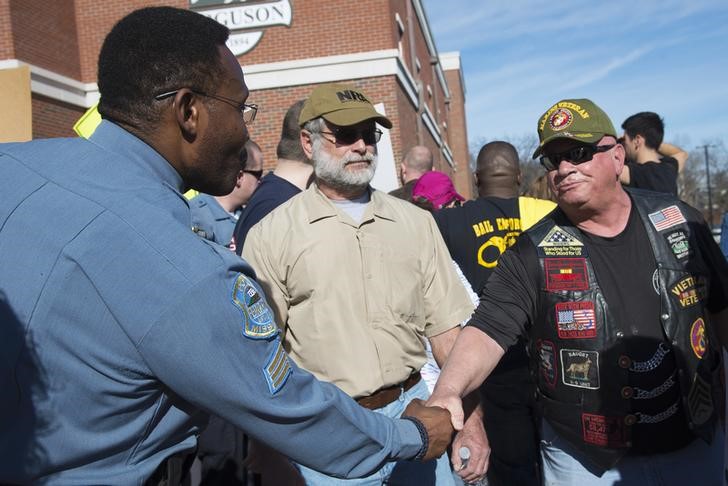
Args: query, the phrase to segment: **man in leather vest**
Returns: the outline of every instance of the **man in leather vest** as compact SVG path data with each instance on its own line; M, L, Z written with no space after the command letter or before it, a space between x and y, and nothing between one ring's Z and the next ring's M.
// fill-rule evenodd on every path
M450 409L456 429L462 424L461 397L479 386L518 337L526 336L542 417L541 453L546 485L582 485L723 484L723 432L716 419L722 412L722 388L719 381L720 347L728 342L728 267L699 212L672 196L623 189L618 180L626 157L607 114L588 99L561 100L543 114L538 123L540 144L535 153L548 173L549 185L557 198L558 208L529 230L503 256L484 289L478 309L456 343L429 402Z

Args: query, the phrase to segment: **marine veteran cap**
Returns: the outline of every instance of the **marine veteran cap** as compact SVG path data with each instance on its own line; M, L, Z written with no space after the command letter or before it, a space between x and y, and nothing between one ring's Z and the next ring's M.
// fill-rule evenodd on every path
M367 97L360 91L353 87L339 84L329 84L316 87L305 102L299 117L299 125L302 126L307 122L316 118L322 117L333 124L340 126L351 126L366 120L373 119L387 129L393 128L390 120L376 111Z
M533 159L540 155L544 146L551 141L561 138L568 138L587 143L597 143L604 135L610 135L616 137L616 132L612 123L606 113L590 100L586 99L569 99L560 101L547 110L540 118L538 124L539 145L533 155Z

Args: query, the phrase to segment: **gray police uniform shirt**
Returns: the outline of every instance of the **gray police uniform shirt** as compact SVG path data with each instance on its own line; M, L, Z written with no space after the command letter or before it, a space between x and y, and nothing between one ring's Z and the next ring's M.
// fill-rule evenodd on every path
M229 247L235 227L237 221L237 217L226 211L213 196L202 193L190 200L191 223L192 228L199 236L224 246Z
M210 410L301 463L333 475L356 476L378 469L383 461L413 457L422 445L416 427L410 421L392 420L361 408L331 384L319 382L292 362L284 352L268 306L249 266L233 253L192 233L188 203L180 193L183 183L175 169L150 146L113 123L104 120L90 139L59 139L0 145L0 459L0 483L141 484L167 456L195 447L196 435Z

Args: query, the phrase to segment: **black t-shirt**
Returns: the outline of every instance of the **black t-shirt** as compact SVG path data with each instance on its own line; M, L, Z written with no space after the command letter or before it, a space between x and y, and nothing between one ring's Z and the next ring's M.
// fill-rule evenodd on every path
M625 164L630 168L630 182L627 186L631 187L677 195L677 188L678 166L677 160L671 157L662 157L659 162L648 162L641 164L629 161Z
M298 187L286 180L270 172L261 179L259 185L243 210L236 224L233 234L233 242L235 246L235 252L241 256L245 239L249 231L253 226L274 209L286 201L302 191Z
M661 303L652 279L657 265L644 227L633 204L628 223L623 232L612 238L605 238L583 233L595 274L611 314L626 336L624 341L630 356L637 363L652 363L649 372L630 372L630 383L644 398L631 400L633 411L656 417L677 402L679 407L677 379L674 375L676 366L671 348L665 337L659 320ZM484 331L506 349L536 324L536 307L539 285L539 265L535 247L529 239L523 237L503 256L481 294L481 302L469 324ZM633 428L632 452L657 452L678 448L692 439L680 407L670 418L655 424L639 424ZM728 306L728 265L706 227L700 226L697 236L701 255L711 269L710 286L707 307L712 312L718 312Z

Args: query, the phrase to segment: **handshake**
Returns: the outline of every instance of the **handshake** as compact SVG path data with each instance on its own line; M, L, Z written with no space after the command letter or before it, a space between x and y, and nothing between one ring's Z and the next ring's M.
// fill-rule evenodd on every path
M452 425L450 412L443 408L435 406L426 406L424 401L417 399L413 399L408 405L402 415L402 418L412 418L419 422L424 428L427 435L427 447L423 457L422 453L415 459L425 461L439 457L445 452L451 441L455 430ZM418 425L421 433L423 432Z

